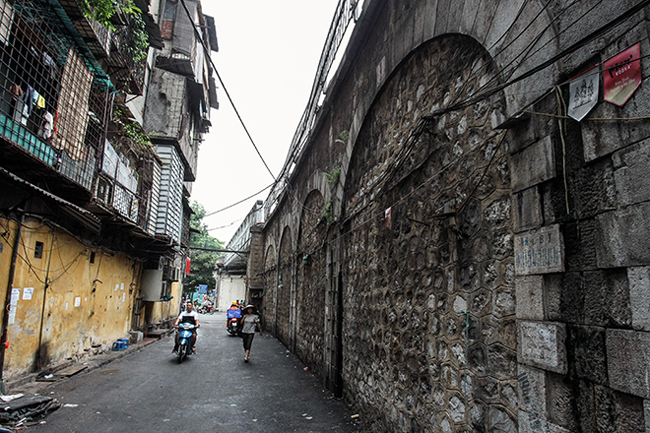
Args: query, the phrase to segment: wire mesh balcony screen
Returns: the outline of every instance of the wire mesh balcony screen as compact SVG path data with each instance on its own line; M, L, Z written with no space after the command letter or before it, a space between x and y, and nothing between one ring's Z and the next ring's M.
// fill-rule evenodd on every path
M138 29L137 24L134 20L130 20L128 24L117 29L113 35L113 42L116 49L107 60L109 71L118 88L132 94L138 95L142 95L143 91L145 67L144 56L147 52L140 52L138 48L134 46Z
M103 153L101 173L98 180L95 195L98 201L111 208L122 216L135 222L141 227L146 228L146 218L141 214L146 214L148 201L143 199L138 193L141 184L138 171L131 167L128 159L122 154L118 154L111 143L106 140Z
M190 245L190 213L188 212L183 212L182 230L181 235L181 245L189 247Z
M94 73L74 42L69 31L59 19L57 13L49 3L37 1L16 1L12 3L0 0L0 136L25 150L87 189L91 190L100 152L105 120L104 109L93 111L90 106L106 106L108 92L93 92Z

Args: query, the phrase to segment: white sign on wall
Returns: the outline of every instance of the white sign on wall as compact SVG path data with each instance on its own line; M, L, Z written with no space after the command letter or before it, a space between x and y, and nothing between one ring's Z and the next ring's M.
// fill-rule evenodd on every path
M553 225L515 235L515 270L517 275L531 275L560 272L564 272L564 255L563 242L560 231L559 225Z
M582 120L598 102L599 88L599 71L596 66L585 73L570 81L570 97L569 102L568 115L578 121Z
M34 289L35 288L29 288L25 287L23 293L23 300L31 300L33 295Z

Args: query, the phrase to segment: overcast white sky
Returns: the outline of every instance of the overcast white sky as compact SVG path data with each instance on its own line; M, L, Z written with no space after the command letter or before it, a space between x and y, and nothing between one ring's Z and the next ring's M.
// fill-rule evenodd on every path
M208 0L202 2L203 13L215 18L219 51L212 54L212 58L223 81L258 148L272 172L277 176L283 164L292 138L307 102L320 56L338 0L236 0ZM271 184L273 180L251 144L223 90L218 82L219 109L211 111L212 126L199 150L198 176L193 186L191 200L199 202L209 212L219 210L255 193ZM234 233L257 199L265 199L269 190L229 210L207 217L204 221L210 229L210 234L226 244Z

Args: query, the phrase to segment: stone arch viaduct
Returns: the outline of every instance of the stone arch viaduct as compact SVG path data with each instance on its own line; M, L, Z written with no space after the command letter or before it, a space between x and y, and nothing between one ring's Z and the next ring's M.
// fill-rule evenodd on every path
M581 123L566 117L570 100L569 79L586 72L602 74L603 62L640 42L642 55L648 52L648 8L645 1L493 0L368 0L301 153L294 158L295 168L263 225L255 228L248 274L252 299L260 305L265 326L302 359L328 387L354 405L373 432L551 432L650 431L650 270L649 167L647 82L621 107L603 101L602 86L594 109ZM648 61L642 57L642 77L647 75Z

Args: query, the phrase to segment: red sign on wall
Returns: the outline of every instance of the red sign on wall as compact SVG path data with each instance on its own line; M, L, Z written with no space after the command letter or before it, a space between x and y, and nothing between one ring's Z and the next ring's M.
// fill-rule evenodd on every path
M603 64L604 74L604 99L607 101L619 106L623 106L629 99L639 86L642 80L640 57L640 43L638 43L608 60Z

